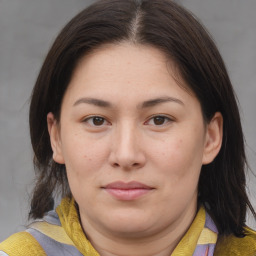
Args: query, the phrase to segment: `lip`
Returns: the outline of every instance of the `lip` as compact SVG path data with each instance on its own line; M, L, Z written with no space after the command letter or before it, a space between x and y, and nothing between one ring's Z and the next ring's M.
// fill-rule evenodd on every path
M153 190L154 188L139 182L134 181L128 182L117 181L106 185L107 186L102 187L105 191L115 198L119 200L126 201L131 201L139 198L147 194Z

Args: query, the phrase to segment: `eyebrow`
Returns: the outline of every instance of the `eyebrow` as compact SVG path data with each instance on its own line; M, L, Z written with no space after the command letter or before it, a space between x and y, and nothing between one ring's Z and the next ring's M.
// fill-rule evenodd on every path
M110 108L112 106L111 103L108 102L100 99L92 98L81 98L77 100L73 105L74 106L76 106L83 103L90 104L101 107L106 107Z
M151 99L143 102L136 107L140 109L152 107L163 103L172 102L177 103L181 105L184 105L184 103L180 100L176 98L170 97L158 97L160 98ZM93 98L88 98L84 97L86 98L81 98L76 101L73 105L74 106L85 103L85 104L89 104L94 105L100 107L110 108L113 107L111 103L110 102L99 99Z
M143 102L139 107L140 108L147 108L155 106L163 103L172 102L177 103L184 106L185 104L179 99L171 97L161 97L159 98L151 99Z

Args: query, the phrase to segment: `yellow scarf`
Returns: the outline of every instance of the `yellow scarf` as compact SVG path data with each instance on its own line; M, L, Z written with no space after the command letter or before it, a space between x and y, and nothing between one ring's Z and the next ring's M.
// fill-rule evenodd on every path
M64 198L57 210L59 217L55 216L56 218L52 223L44 220L37 220L31 224L32 229L36 230L40 233L53 240L64 245L68 245L75 246L84 256L99 256L98 252L93 247L86 237L81 226L75 204L73 199ZM197 255L204 256L208 254L215 244L217 237L216 233L212 232L214 225L205 211L204 208L200 208L195 219L189 229L175 249L171 256L193 256ZM226 236L219 236L216 247L214 251L214 256L228 256L232 255L239 256L256 256L256 232L245 226L246 234L245 238L239 238L232 235ZM35 256L46 256L47 254L41 246L41 245L28 231L24 231L14 234L0 244L0 256L3 251L10 256ZM61 224L58 222L60 218Z
M72 199L65 198L57 208L56 211L58 213L62 226L69 237L73 242L77 249L84 255L99 256L98 252L94 249L90 242L86 237L81 226L75 205L74 200ZM206 213L203 207L201 207L196 216L191 226L188 231L177 246L173 252L171 256L192 255L198 245L215 244L217 240L217 234L209 229L205 227Z

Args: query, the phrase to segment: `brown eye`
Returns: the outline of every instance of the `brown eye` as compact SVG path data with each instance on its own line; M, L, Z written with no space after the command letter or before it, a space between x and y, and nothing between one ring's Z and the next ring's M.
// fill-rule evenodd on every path
M89 117L82 121L92 127L99 127L104 126L109 124L106 119L100 116L93 116Z
M157 115L152 117L147 121L145 123L146 125L157 126L163 126L173 121L174 120L170 118L170 117L162 115Z
M154 124L157 125L163 125L165 122L166 121L166 117L162 116L156 116L158 117L154 117L153 120Z
M93 117L92 119L93 125L98 126L100 126L104 124L105 120L104 118L100 117Z

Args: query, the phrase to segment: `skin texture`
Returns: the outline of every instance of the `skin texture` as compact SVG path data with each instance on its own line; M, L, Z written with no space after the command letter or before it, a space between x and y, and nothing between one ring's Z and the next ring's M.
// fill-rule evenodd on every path
M60 123L56 122L52 113L48 114L47 119L53 152L53 159L57 162L66 165L69 184L73 195L78 204L82 225L89 239L101 255L169 255L173 250L189 227L197 211L197 189L201 166L211 162L219 152L222 139L222 116L218 112L207 125L203 119L200 104L192 92L178 85L170 64L162 52L150 46L142 46L125 42L117 45L106 45L84 57L77 66L62 102ZM113 195L106 189L107 185L117 181L128 182L135 181L145 184L150 188L137 197L120 198Z

